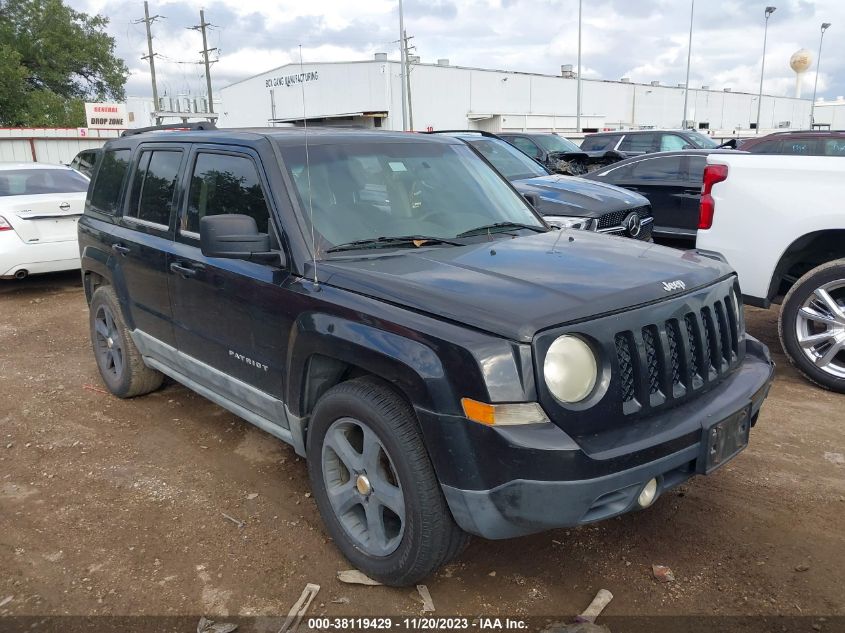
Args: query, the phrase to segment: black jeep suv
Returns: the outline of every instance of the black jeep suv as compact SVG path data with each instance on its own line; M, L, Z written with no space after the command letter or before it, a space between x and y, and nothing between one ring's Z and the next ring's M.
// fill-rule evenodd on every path
M332 539L357 568L385 584L413 584L462 551L470 533L497 539L594 521L650 506L661 493L698 473L709 473L745 448L774 371L765 347L745 332L737 278L723 260L580 230L550 230L512 186L460 139L373 131L294 129L143 132L108 142L99 156L78 235L94 356L107 388L118 397L140 396L159 387L165 374L288 443L306 459L315 499Z

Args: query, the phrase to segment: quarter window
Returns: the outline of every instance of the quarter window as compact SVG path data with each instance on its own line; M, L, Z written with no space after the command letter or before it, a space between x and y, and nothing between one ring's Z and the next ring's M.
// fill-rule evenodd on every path
M177 179L182 156L182 151L162 150L142 152L134 180L131 200L127 215L144 221L168 227L173 205Z
M115 214L118 209L125 176L129 168L130 149L120 149L118 150L108 150L104 152L94 185L91 190L90 199L90 206L97 211L108 214Z
M260 232L268 233L269 211L254 161L246 157L212 153L200 153L197 157L192 175L187 213L182 222L182 230L199 234L200 219L208 215L227 214L241 214L253 217Z

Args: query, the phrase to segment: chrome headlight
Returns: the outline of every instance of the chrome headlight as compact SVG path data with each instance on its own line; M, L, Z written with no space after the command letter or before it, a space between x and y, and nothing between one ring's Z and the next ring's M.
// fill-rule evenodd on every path
M570 216L544 216L544 220L550 225L557 228L570 228L574 229L594 231L597 225L597 220L593 218Z
M543 370L545 382L549 390L556 399L564 403L572 404L582 401L592 393L598 378L598 364L595 356L590 346L579 337L571 335L562 335L555 340L549 348L545 358Z

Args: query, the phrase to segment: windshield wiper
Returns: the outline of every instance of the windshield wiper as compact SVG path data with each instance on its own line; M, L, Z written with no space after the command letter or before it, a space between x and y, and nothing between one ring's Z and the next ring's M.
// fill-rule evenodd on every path
M532 225L507 221L505 222L499 222L488 225L477 227L458 234L455 238L460 238L483 234L488 232L493 233L503 232L509 229L528 229L537 232L547 232L548 229L544 226Z
M384 236L353 241L335 246L326 250L327 253L362 249L369 249L408 246L419 247L430 244L462 245L460 243L442 238L430 236L418 235L409 235L407 236Z

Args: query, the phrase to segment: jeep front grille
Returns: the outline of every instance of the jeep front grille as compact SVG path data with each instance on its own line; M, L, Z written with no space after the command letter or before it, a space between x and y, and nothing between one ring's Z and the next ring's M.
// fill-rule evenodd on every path
M629 414L670 403L721 379L738 363L739 341L739 329L732 297L727 295L684 315L654 324L647 324L638 330L626 330L615 335L616 360L619 378L619 394L625 414Z

